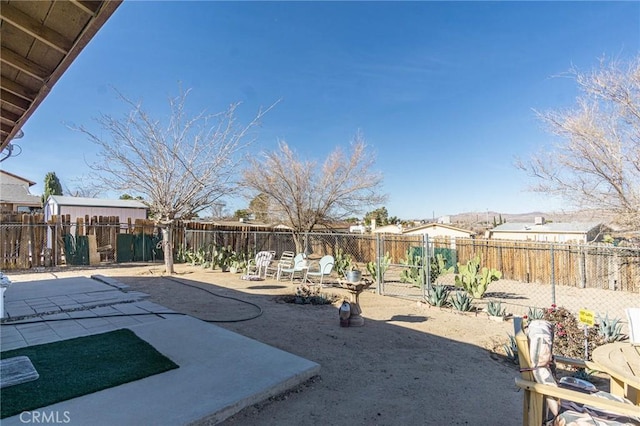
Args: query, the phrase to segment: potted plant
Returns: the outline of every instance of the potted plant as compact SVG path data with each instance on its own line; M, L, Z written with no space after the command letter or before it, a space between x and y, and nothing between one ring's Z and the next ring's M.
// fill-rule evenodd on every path
M355 264L351 264L353 265L350 265L348 270L345 271L345 279L350 282L353 283L357 283L361 281L362 273Z

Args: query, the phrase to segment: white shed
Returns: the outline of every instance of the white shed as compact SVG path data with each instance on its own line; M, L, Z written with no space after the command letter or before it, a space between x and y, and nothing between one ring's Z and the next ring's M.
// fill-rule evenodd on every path
M138 200L104 199L50 195L44 207L45 221L48 221L54 215L70 215L71 222L76 222L77 217L84 218L86 214L90 217L97 216L118 216L121 221L126 221L129 217L133 223L137 219L147 219L148 206Z

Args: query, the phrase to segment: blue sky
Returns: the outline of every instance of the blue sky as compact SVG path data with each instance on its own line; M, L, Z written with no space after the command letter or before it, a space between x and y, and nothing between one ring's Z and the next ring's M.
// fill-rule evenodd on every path
M177 94L179 83L192 90L188 106L194 111L219 112L231 103L241 101L240 118L249 119L261 107L282 100L263 120L253 151L275 149L278 139L284 140L305 159L323 160L336 146L346 146L360 128L377 157L377 169L383 172L388 214L405 219L419 219L471 211L511 213L564 210L563 202L526 191L528 178L513 166L516 157L526 157L554 142L535 116L534 111L572 107L577 96L575 81L560 75L573 66L589 72L603 55L626 60L640 52L640 2L175 2L125 1L64 75L24 127L25 137L16 141L23 153L0 164L3 169L38 182L31 192L40 194L45 173L55 171L64 186L72 188L89 171L85 163L95 160L95 147L81 134L69 130L65 123L97 128L93 118L102 113L117 115L126 112L111 87L134 99L142 99L147 109L161 116L167 113L167 98ZM228 212L247 207L246 200L228 200Z

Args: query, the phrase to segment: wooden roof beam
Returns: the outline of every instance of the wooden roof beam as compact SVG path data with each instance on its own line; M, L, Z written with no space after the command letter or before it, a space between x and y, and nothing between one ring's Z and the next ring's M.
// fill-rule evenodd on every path
M4 89L0 89L0 99L5 102L20 110L25 111L29 108L31 104L29 101L15 95L9 92Z
M0 61L15 68L24 73L40 81L44 81L49 74L49 72L43 67L5 47L0 48Z
M100 2L85 1L79 0L71 0L71 4L72 3L84 12L90 15L95 15L99 9L100 7Z
M14 7L7 3L3 2L0 11L0 17L17 28L63 54L67 54L73 46L73 42L67 39L57 32L41 24L36 20Z
M15 95L27 100L31 102L34 100L37 94L31 90L19 84L12 80L7 79L3 77L0 77L0 87Z
M19 117L19 115L5 109L3 107L0 111L0 121L9 124L14 124L18 121Z

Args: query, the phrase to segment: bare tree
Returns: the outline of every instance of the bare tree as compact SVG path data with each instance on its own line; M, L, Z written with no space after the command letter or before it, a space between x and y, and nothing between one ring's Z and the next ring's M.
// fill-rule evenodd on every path
M119 98L132 109L125 117L117 118L103 114L96 120L107 134L91 132L84 127L76 128L87 135L100 149L99 160L92 165L96 180L106 189L143 195L153 213L153 220L162 230L166 273L173 273L173 248L171 236L171 226L177 219L191 217L201 211L216 206L222 196L234 193L237 189L235 169L241 159L240 151L252 141L251 131L270 108L262 110L246 125L240 125L236 120L236 110L239 104L233 104L225 111L211 115L204 112L188 117L185 106L188 92L181 90L179 96L169 99L170 114L165 123L151 117L142 107L141 103L135 103L118 93Z
M72 181L74 185L73 188L65 185L65 193L71 196L75 197L96 198L100 196L102 191L100 187L95 185L91 178L73 178Z
M600 60L600 67L589 73L584 73L572 68L569 73L576 81L581 94L575 107L571 109L538 113L539 117L547 124L552 134L560 137L560 142L547 151L535 155L527 162L520 160L515 165L537 180L532 190L559 196L575 207L590 209L603 209L614 213L618 223L636 228L640 227L640 56L626 64L615 61Z
M342 149L336 148L320 166L315 161L301 161L285 142L280 142L278 150L250 159L250 167L244 170L243 184L266 199L270 216L283 218L293 229L297 250L302 251L301 234L313 230L316 225L343 219L363 211L368 207L380 205L387 197L378 193L382 180L382 175L373 171L375 157L365 144L362 136L359 132L352 143L349 155L345 155Z

